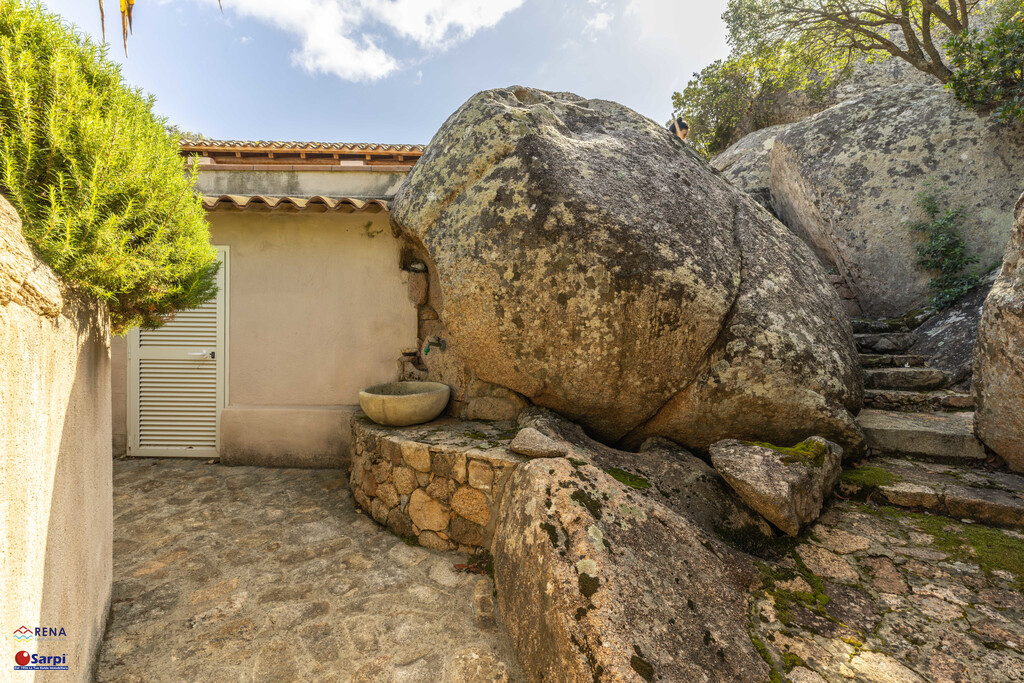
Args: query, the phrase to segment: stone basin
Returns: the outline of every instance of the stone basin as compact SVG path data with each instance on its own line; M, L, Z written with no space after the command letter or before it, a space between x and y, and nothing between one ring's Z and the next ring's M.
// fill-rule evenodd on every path
M449 385L435 382L413 381L401 381L371 386L359 393L360 406L366 415L376 423L387 426L407 426L429 422L438 417L447 405L450 395Z

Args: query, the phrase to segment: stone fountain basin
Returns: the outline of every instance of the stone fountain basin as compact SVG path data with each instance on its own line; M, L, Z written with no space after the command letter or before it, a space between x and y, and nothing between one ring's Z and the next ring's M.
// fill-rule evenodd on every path
M416 381L404 381L375 385L359 392L359 403L365 414L376 423L387 426L406 426L419 424L431 421L438 417L447 405L450 395L450 387L443 383Z

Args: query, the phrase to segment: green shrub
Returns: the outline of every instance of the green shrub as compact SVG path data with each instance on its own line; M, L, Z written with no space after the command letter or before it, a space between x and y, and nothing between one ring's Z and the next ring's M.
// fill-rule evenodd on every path
M176 143L164 128L166 122L154 115L152 98L124 85L119 68L106 57L106 51L37 6L11 0L0 0L0 190L20 213L26 238L60 276L107 303L115 332L137 325L157 326L176 310L198 306L216 293L214 278L217 268L200 199L193 193L194 177L185 176Z
M918 257L916 264L930 271L939 271L928 283L932 292L931 302L939 311L952 305L977 284L980 278L979 273L967 267L977 263L978 259L968 254L966 244L959 228L965 215L962 207L942 209L943 191L926 190L918 195L918 203L928 219L911 224L910 229L925 234L926 240L917 247Z
M1024 122L1024 11L1015 16L998 23L983 37L977 30L952 36L946 45L954 74L948 84L957 98L972 108L994 107L996 116L1002 120Z

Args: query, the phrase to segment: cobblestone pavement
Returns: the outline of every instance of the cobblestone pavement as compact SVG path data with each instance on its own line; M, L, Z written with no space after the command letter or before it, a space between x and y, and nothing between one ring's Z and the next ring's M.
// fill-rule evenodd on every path
M754 598L752 633L763 653L787 679L796 683L847 681L915 683L1024 682L1024 534L1013 530L1003 530L929 514L863 503L836 501L794 548L790 557L775 568L764 567L766 588Z
M115 541L112 609L95 679L102 682L223 681L489 682L522 680L509 642L496 616L492 579L454 569L466 556L408 546L354 509L344 471L225 467L198 461L142 459L114 462Z

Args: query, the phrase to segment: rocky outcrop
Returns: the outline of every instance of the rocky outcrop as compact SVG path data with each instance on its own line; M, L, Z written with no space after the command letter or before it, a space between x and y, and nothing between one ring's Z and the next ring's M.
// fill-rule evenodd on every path
M802 243L751 200L717 176L687 146L653 122L616 103L516 87L477 93L442 126L391 205L393 226L427 255L441 290L439 315L447 330L449 347L479 379L507 388L577 421L602 440L637 446L650 436L665 436L695 449L727 437L761 437L789 443L816 432L855 447L862 439L851 416L862 404L861 375L845 315L821 267Z
M610 453L567 424L550 418L562 426L546 433L557 439L568 433L573 452L569 459L534 460L515 469L501 507L494 545L495 576L499 605L528 680L591 681L767 680L769 670L747 635L749 594L760 584L753 560L725 545L694 522L663 504L657 487L671 485L656 478L648 482L638 475L613 477L599 461Z
M919 194L931 184L948 188L946 195L951 207L963 206L966 212L962 230L970 253L977 256L982 267L997 263L1011 229L1012 209L1024 171L1024 127L999 124L994 118L967 110L940 86L913 85L873 90L859 98L842 103L786 129L777 138L771 153L771 191L773 204L781 219L811 246L826 264L834 265L856 295L864 314L871 317L895 317L925 305L929 297L928 281L933 275L915 265L920 237L908 229L911 222L925 216L916 204Z
M728 440L713 445L710 452L713 465L740 497L746 503L787 534L795 537L804 526L817 520L824 503L832 493L841 473L842 448L819 437L813 437L791 448L781 448L769 445Z
M926 357L928 366L946 374L946 385L955 390L968 390L971 383L973 360L973 351L981 318L983 304L994 283L997 273L993 272L985 278L959 301L948 309L932 316L913 332L914 343L907 349L908 354Z
M779 125L759 130L744 137L726 150L711 160L711 166L722 172L722 175L734 185L749 194L764 207L771 210L770 193L770 154L776 138L787 126Z
M1006 461L1014 471L1024 471L1024 194L1017 203L1014 233L1007 246L1001 271L985 302L975 350L973 393L976 401L976 427L979 438Z

